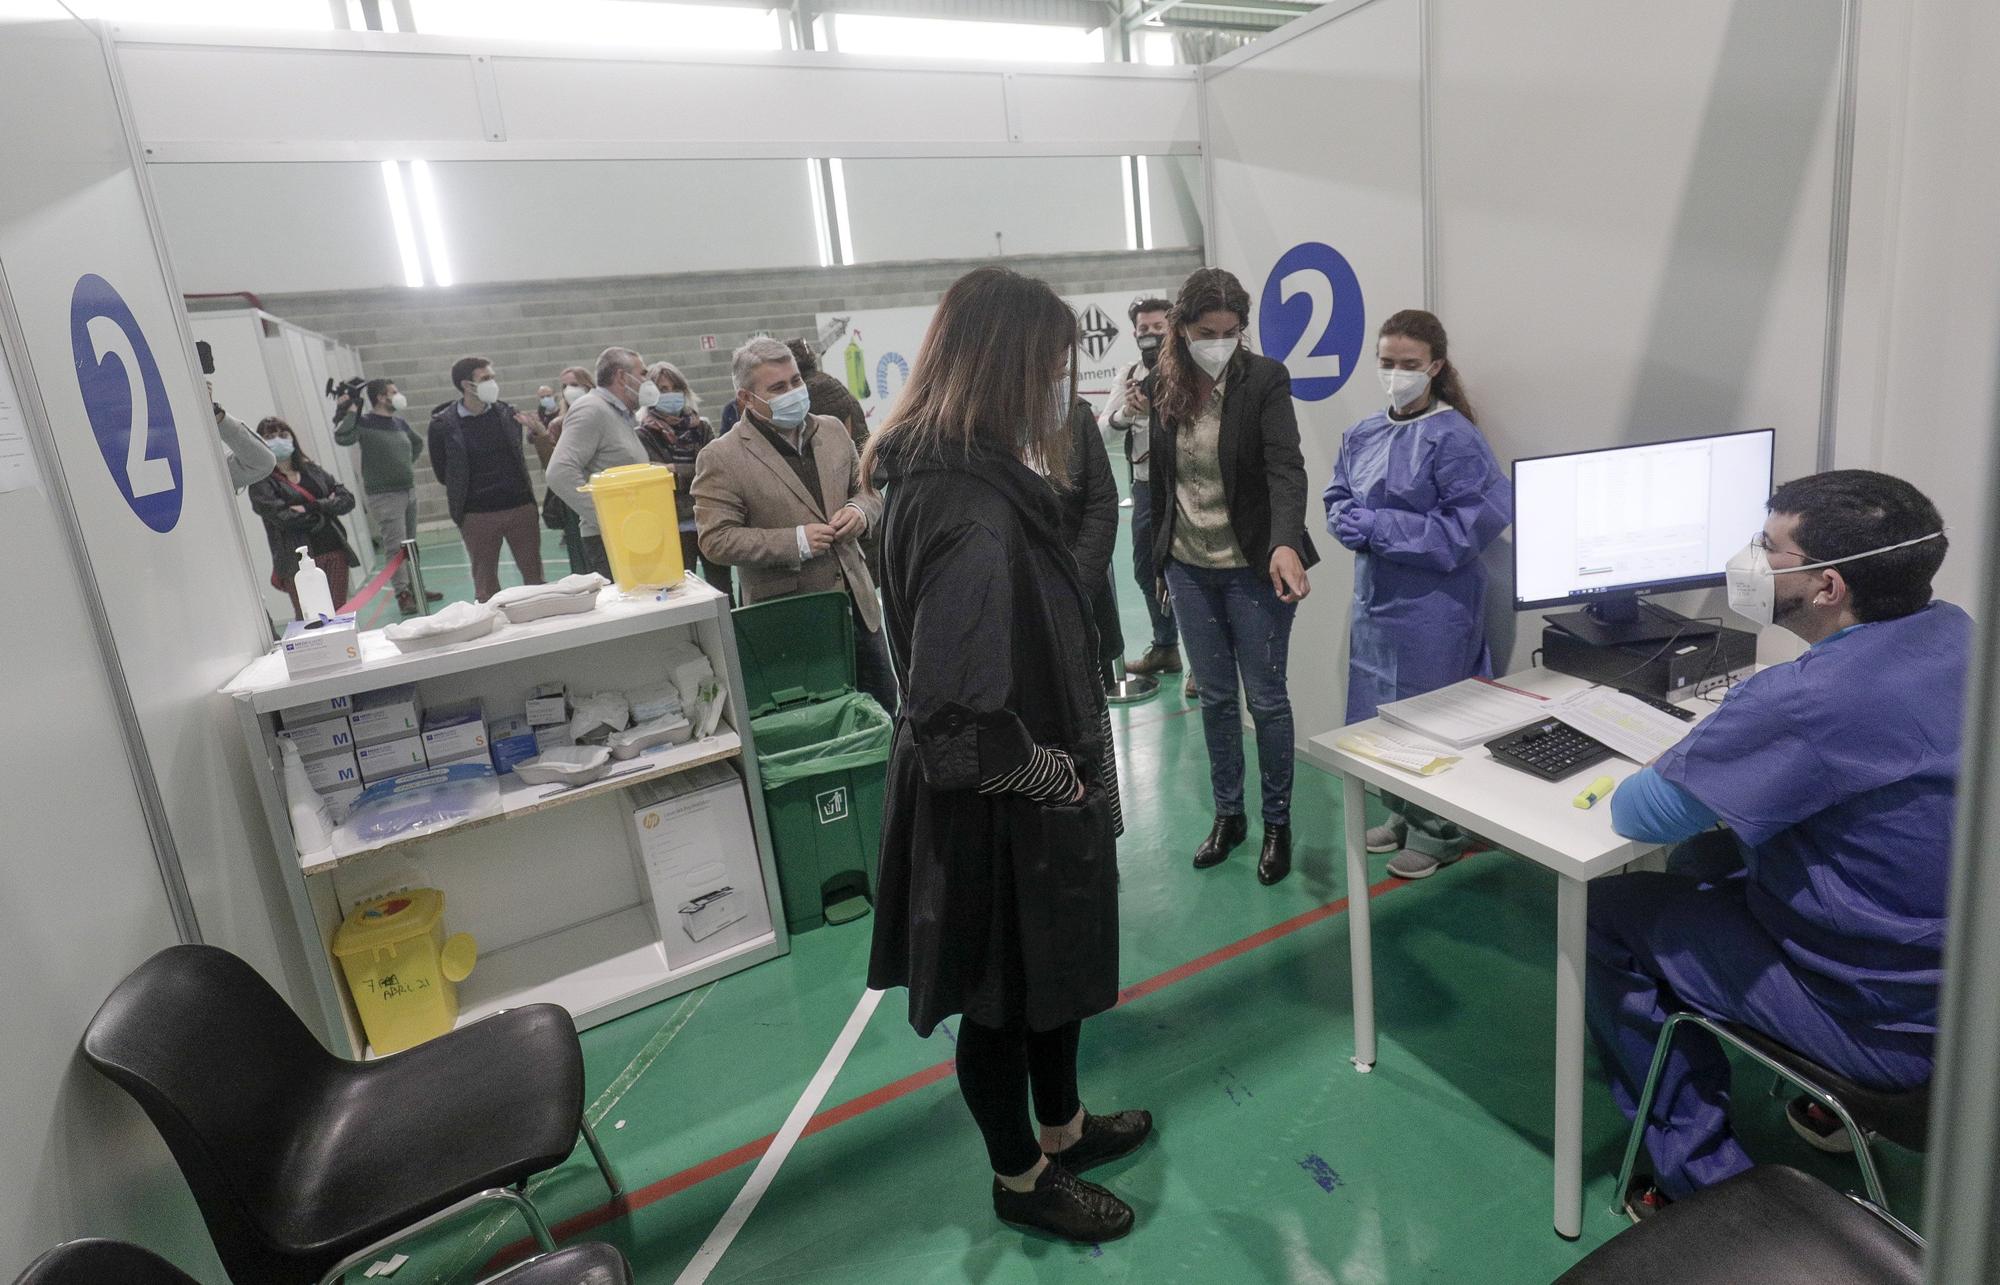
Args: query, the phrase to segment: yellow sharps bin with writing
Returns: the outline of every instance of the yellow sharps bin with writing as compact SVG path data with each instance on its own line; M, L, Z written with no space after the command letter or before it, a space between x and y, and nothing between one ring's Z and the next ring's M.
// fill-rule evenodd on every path
M440 890L427 888L399 892L361 904L333 935L332 952L340 962L371 1049L379 1055L400 1051L451 1031L459 1013L457 985L471 973L477 957L476 942L465 932L446 937L443 924L444 896Z
M600 533L616 583L625 590L678 586L684 574L676 504L674 472L666 466L650 463L621 466L595 474L581 489L594 503Z

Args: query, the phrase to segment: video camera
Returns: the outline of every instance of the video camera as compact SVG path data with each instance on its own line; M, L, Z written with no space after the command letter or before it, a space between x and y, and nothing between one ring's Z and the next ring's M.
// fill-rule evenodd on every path
M338 383L329 378L325 387L325 395L329 397L345 397L358 401L367 382L365 378L357 376L346 381Z

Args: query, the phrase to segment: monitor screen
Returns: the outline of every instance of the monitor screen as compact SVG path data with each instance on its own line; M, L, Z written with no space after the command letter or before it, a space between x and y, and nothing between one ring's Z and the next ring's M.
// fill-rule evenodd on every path
M1514 462L1516 608L1522 610L1566 604L1580 605L1612 592L1664 591L1721 585L1726 561L1762 528L1772 487L1774 429L1759 430L1520 460Z

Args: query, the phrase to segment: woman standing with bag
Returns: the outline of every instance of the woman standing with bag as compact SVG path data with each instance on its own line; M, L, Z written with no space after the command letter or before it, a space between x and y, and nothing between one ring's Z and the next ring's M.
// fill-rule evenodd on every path
M1112 1240L1131 1230L1132 1208L1081 1173L1133 1152L1152 1131L1149 1113L1087 1114L1077 1092L1077 1054L1082 1020L1114 1007L1118 992L1116 835L1122 830L1108 712L1098 674L1090 600L1062 538L1058 499L1049 479L1067 485L1077 321L1046 283L985 267L963 277L944 295L892 420L871 437L863 474L887 485L882 547L886 625L904 698L889 767L870 987L908 987L910 1023L923 1036L956 1012L958 1082L988 1150L995 1212L1002 1221L1085 1244Z
M1151 438L1154 564L1171 597L1200 697L1215 810L1215 825L1192 859L1197 870L1219 865L1247 836L1238 680L1247 696L1259 750L1263 837L1256 877L1267 886L1286 878L1292 863L1290 809L1294 767L1294 727L1288 689L1288 648L1296 607L1310 592L1307 570L1319 559L1304 527L1306 481L1288 371L1279 361L1250 352L1241 341L1251 313L1247 292L1230 272L1206 267L1187 278L1174 305L1153 396Z
M316 565L325 572L336 609L348 600L349 569L359 564L339 518L355 508L355 497L330 473L306 457L288 423L278 417L268 417L258 423L257 434L270 446L277 463L269 476L250 486L245 494L265 526L273 562L270 583L290 596L295 618L304 619L293 581L298 568L297 549L303 544Z

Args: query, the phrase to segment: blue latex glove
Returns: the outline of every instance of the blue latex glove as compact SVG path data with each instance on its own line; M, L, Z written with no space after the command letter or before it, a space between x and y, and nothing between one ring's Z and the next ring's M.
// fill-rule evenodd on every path
M1360 551L1368 547L1376 524L1376 514L1374 510L1355 506L1344 511L1336 521L1335 536L1340 543L1351 550Z

